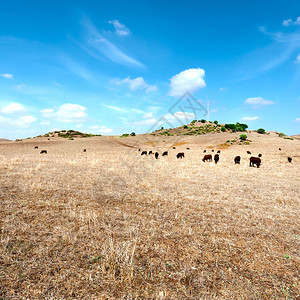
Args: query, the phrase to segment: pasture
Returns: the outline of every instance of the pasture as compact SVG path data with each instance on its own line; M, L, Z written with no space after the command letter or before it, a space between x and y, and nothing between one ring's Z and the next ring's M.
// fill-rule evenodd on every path
M224 141L235 138L237 134L223 133L194 137L156 137L145 135L125 138L111 137L96 137L67 140L60 138L37 138L20 142L0 142L0 299L142 299L296 299L299 295L299 235L300 223L299 212L300 190L300 140L286 140L273 133L269 135L247 134L252 141L250 145L224 145ZM212 154L211 150L221 150L219 163L202 162L204 148L207 154ZM248 149L255 156L262 152L262 165L258 168L249 167ZM154 155L141 155L142 151L160 152L159 158L155 159ZM241 155L241 165L233 163L236 155ZM181 159L175 158L180 151L186 155ZM293 158L292 164L286 160L289 156ZM47 150L47 154L39 154L42 149ZM163 151L168 151L168 156L162 156Z

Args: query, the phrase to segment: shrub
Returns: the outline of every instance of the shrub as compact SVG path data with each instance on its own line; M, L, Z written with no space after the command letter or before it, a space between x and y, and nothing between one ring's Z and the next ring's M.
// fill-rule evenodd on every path
M186 129L189 127L186 125L184 125L183 128Z
M261 128L260 127L257 131L257 133L261 134L265 134L265 129Z
M126 133L125 133L120 137L128 137L130 135Z
M242 141L246 141L247 137L247 135L245 134L241 134L240 137L241 142Z
M219 122L215 120L214 123L215 124L217 125L218 123Z
M201 123L205 123L207 121L205 119L201 119L200 121Z
M226 129L223 125L221 128L222 133L223 132L227 131L226 130Z
M135 132L133 132L129 135L133 136L136 136Z
M277 133L279 137L284 137L286 135L283 133Z
M196 121L197 123L197 120L193 120L191 123L193 125Z

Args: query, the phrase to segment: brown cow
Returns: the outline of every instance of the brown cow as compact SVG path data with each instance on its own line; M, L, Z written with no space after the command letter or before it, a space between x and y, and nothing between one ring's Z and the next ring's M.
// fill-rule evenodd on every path
M246 151L248 152L246 153L251 155L251 152L250 151Z
M208 161L212 161L212 155L210 154L207 155L206 154L202 160L203 162Z
M174 149L176 149L176 147L171 148Z
M185 148L188 150L190 150L190 148Z
M38 149L38 146L35 146L34 149Z
M185 157L183 152L177 154L177 158L181 158L181 160L184 156Z
M83 152L86 152L86 149L83 149Z
M262 154L259 154L258 157L261 158L262 156Z
M279 151L281 151L281 148L279 148Z
M204 150L203 153L206 153L206 150Z
M142 151L141 155L147 155L147 151Z
M164 151L166 152L163 152L162 156L167 156L168 155L168 151Z
M219 154L215 154L214 157L215 164L217 164L219 160Z
M240 164L241 157L240 156L236 156L234 159L235 164Z
M148 155L150 155L154 152L151 151L149 151Z
M220 150L218 150L217 153L220 153Z
M254 167L256 165L258 169L260 167L261 163L261 159L257 157L252 157L250 158L250 162L249 166L252 167Z
M290 157L287 158L287 159L290 164L292 162L292 158Z

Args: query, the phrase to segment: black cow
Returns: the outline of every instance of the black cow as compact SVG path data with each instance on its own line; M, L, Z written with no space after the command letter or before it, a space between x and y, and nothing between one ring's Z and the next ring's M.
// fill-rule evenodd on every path
M83 149L83 152L86 152L86 149Z
M151 151L149 151L148 155L150 155L154 152Z
M234 159L235 164L240 164L241 157L240 156L236 156Z
M251 152L250 151L246 151L248 152L246 153L251 155Z
M47 139L50 141L50 138Z
M215 154L214 157L215 164L217 164L219 160L219 154Z
M35 146L34 149L38 149L38 146Z
M290 164L292 162L292 158L290 157L287 158L287 159Z
M159 153L157 151L155 154L155 158L158 159Z
M139 153L141 150L142 149L138 149Z
M183 152L177 154L177 158L181 158L181 160L184 156L185 157Z
M164 151L166 152L163 152L162 156L167 156L168 155L168 151Z
M204 150L203 153L206 153L206 150Z
M40 154L47 154L47 150L41 150Z
M281 151L281 148L279 148L279 151Z
M262 154L259 154L258 157L261 158L262 156Z
M212 161L212 155L210 154L207 155L206 154L202 160L203 162L208 161Z
M250 158L250 162L249 166L251 167L255 167L256 164L257 168L259 168L261 164L261 159L257 157L252 157Z
M176 149L176 147L171 148L174 149Z
M218 150L217 153L220 153L220 150Z
M214 150L211 151L214 152Z
M147 151L142 151L141 155L147 155Z
M190 150L190 148L185 148L188 150Z

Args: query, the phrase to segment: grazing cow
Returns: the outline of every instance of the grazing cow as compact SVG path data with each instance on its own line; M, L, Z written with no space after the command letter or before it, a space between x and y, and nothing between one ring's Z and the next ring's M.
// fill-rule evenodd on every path
M181 160L184 156L185 157L183 152L177 154L177 158L181 158Z
M290 157L287 158L287 159L290 164L292 162L292 158Z
M158 159L159 153L157 151L155 154L155 158Z
M210 154L207 155L206 154L202 160L203 162L208 161L212 161L212 155Z
M149 151L148 155L150 155L154 152L151 151Z
M86 149L83 149L83 152L86 152Z
M203 153L206 153L206 150L204 150Z
M259 154L258 157L261 158L262 156L262 154Z
M246 151L248 152L246 153L251 155L251 152L250 151Z
M164 151L166 152L163 152L162 156L167 156L168 155L168 151Z
M235 164L240 164L241 157L240 156L236 156L234 159Z
M147 151L142 151L141 155L147 155Z
M174 149L176 149L176 147L171 148Z
M35 146L34 149L38 149L38 146Z
M41 150L40 154L47 154L47 150Z
M219 154L215 154L214 157L215 164L217 164L219 160Z
M214 150L211 151L214 152Z
M138 149L139 153L141 150L142 149Z
M255 165L256 165L258 169L261 164L261 159L257 157L252 157L250 158L250 162L249 166L251 167L255 167Z
M185 148L188 150L190 150L190 148Z
M50 138L47 139L50 141Z
M220 153L220 150L218 150L217 153Z
M281 151L281 148L279 148L279 151Z

